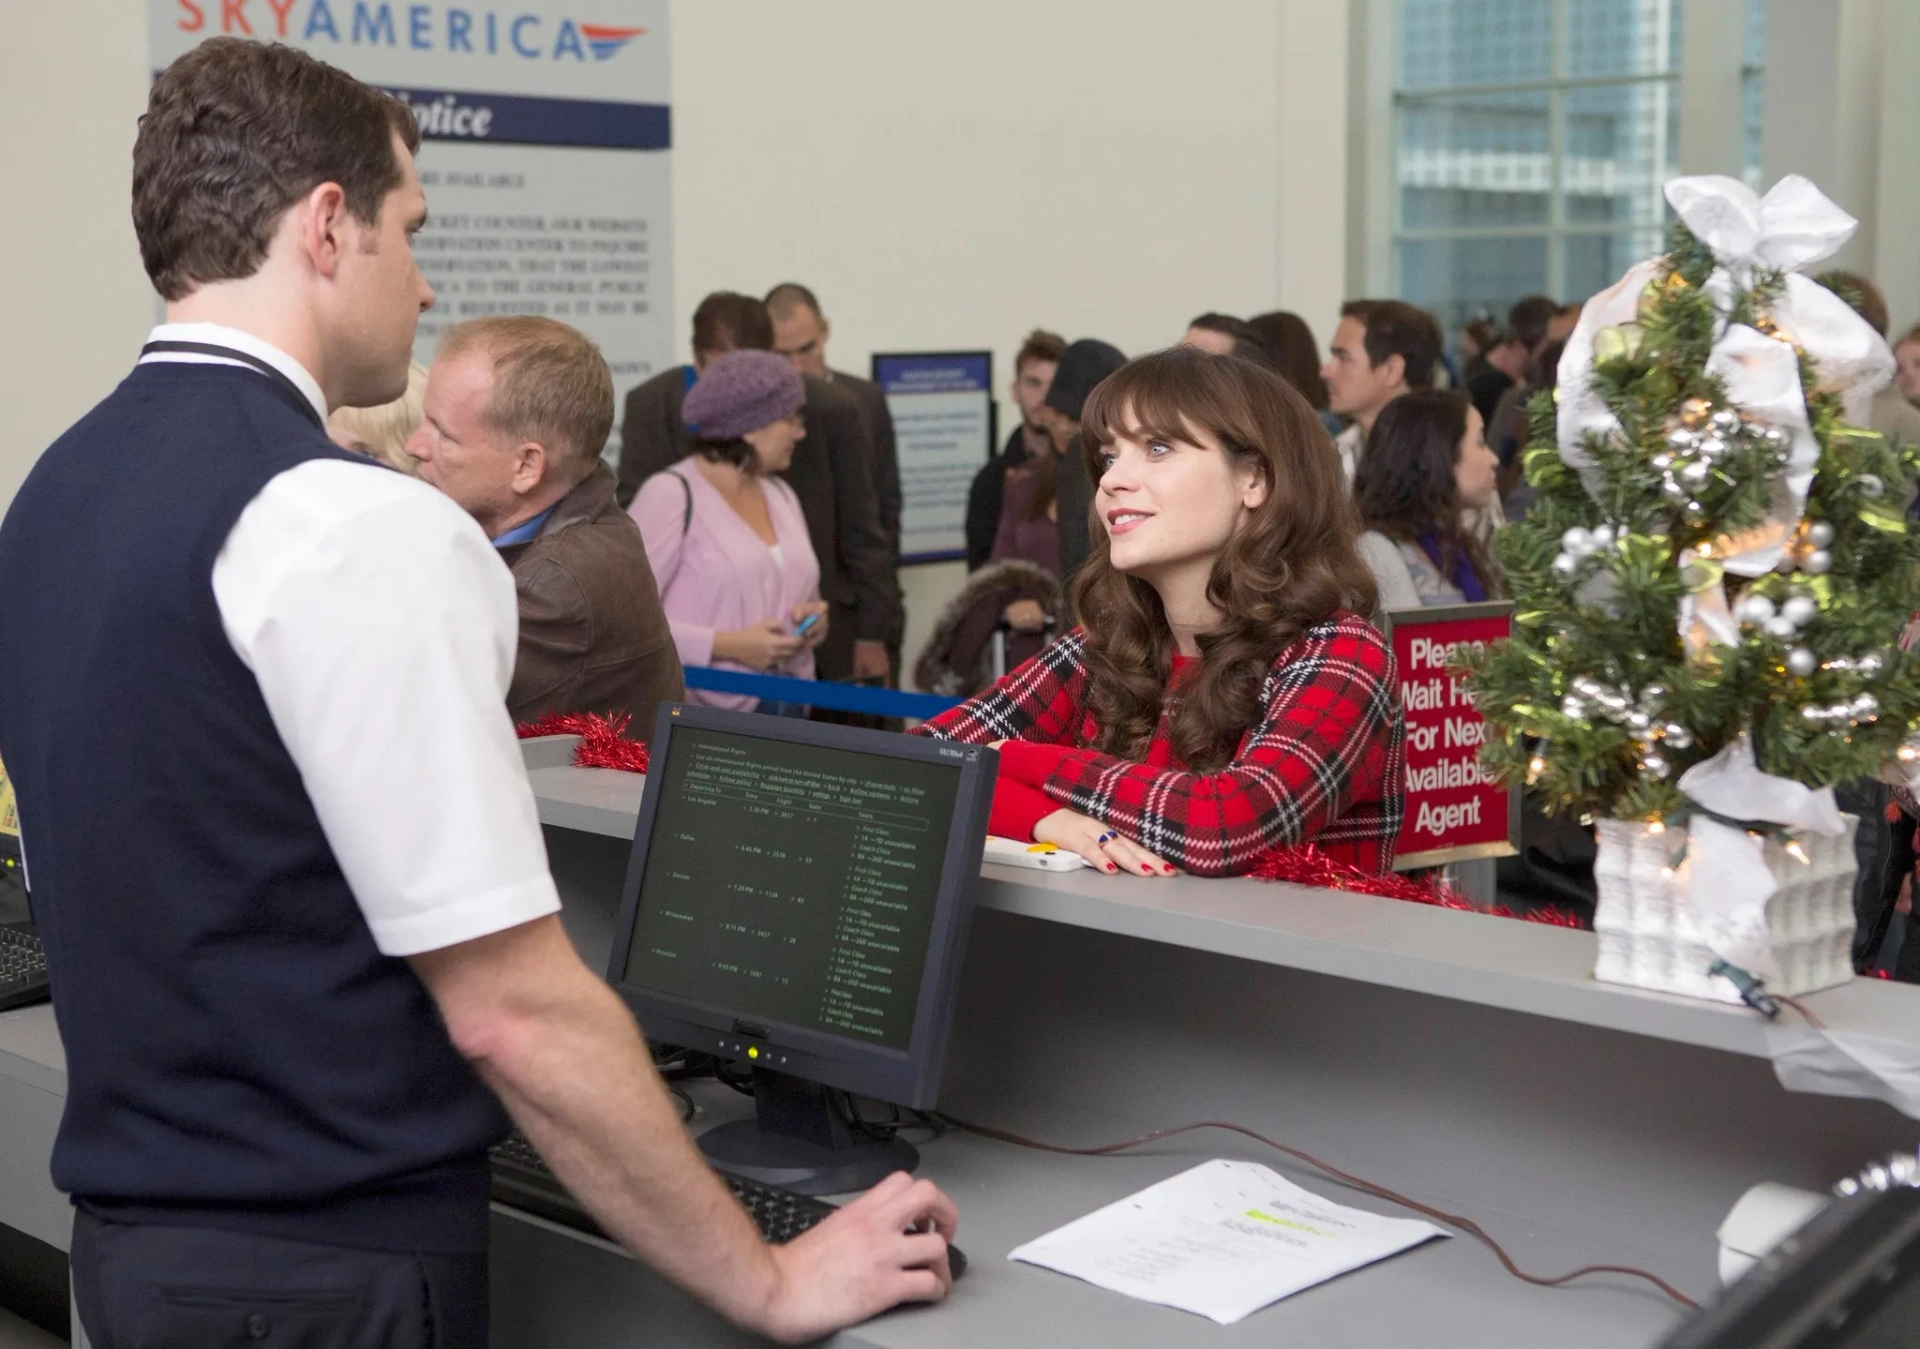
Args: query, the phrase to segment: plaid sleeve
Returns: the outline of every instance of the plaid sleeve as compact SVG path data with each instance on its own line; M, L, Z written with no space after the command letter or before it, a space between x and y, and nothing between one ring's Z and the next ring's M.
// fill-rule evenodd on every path
M1085 640L1083 631L1077 628L1012 671L991 688L916 728L913 733L970 744L988 744L1003 740L1019 739L1045 743L1077 743L1077 733L1084 715L1081 695L1085 681L1083 658Z
M1398 797L1394 771L1403 734L1393 657L1381 634L1358 617L1344 615L1311 628L1276 659L1263 688L1260 718L1227 768L1210 774L1154 767L1083 749L1066 751L1044 789L1055 800L1117 828L1152 852L1199 876L1226 876L1244 872L1262 853L1311 841L1343 841L1344 817L1356 801Z

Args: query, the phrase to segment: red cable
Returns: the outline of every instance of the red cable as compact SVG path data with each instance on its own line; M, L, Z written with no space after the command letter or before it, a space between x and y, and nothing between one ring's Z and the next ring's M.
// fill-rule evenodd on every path
M1532 1285L1556 1288L1588 1275L1606 1272L1646 1280L1683 1307L1697 1310L1699 1305L1659 1276L1637 1267L1606 1264L1586 1265L1560 1276L1538 1276L1522 1270L1502 1246L1474 1221L1433 1207L1339 1169L1303 1151L1274 1140L1242 1125L1219 1121L1202 1121L1156 1130L1131 1140L1084 1148L1065 1147L1036 1140L1006 1131L972 1124L941 1113L935 1117L952 1127L997 1141L1051 1153L1080 1156L1102 1156L1114 1154L1186 1132L1211 1128L1237 1133L1305 1163L1346 1184L1463 1231L1488 1247L1511 1275Z

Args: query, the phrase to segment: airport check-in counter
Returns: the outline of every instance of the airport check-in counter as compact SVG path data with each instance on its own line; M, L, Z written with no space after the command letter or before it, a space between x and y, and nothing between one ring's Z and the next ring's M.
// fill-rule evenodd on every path
M1232 1120L1487 1228L1529 1272L1551 1275L1594 1262L1648 1267L1700 1300L1717 1291L1715 1227L1746 1188L1764 1179L1818 1191L1882 1153L1912 1145L1919 1126L1880 1102L1786 1091L1774 1075L1766 1026L1749 1010L1595 984L1593 934L1364 896L1260 882L984 869L940 1105L957 1118L1071 1146L1096 1145L1195 1120ZM1534 1288L1506 1274L1488 1249L1460 1234L1309 1290L1226 1328L1005 1259L1012 1247L1210 1157L1252 1159L1343 1205L1406 1215L1233 1133L1186 1134L1120 1157L1063 1158L956 1132L922 1144L922 1171L955 1197L970 1269L941 1308L899 1310L834 1338L834 1346L913 1349L995 1346L1388 1345L1645 1349L1677 1323L1679 1309L1642 1282L1601 1275L1564 1289ZM497 1206L493 1226L494 1345L753 1344L611 1246ZM603 972L643 783L637 775L570 767L571 740L525 746L568 930L590 964ZM65 1249L71 1213L46 1176L66 1078L50 1007L0 1016L0 1221ZM1920 988L1866 979L1804 1000L1828 1026L1920 1048ZM752 1113L748 1100L718 1084L696 1084L696 1130Z

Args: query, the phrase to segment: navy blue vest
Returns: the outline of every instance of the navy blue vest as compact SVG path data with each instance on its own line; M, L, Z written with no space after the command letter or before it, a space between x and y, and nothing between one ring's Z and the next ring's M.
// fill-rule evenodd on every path
M452 1047L427 993L405 962L379 954L254 679L226 640L210 581L215 558L242 510L276 474L315 458L336 457L386 470L333 449L306 403L261 373L224 365L144 364L40 458L0 525L0 754L17 790L34 916L49 951L56 1015L69 1061L69 1092L53 1159L54 1183L105 1217L216 1227L375 1249L468 1253L486 1248L486 1149L504 1125L498 1105Z

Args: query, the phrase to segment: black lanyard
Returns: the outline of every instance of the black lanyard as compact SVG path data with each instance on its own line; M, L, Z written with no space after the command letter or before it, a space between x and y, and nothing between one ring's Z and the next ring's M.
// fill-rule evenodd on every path
M281 395L319 429L325 430L324 420L306 394L283 372L270 363L251 354L216 344L174 340L149 341L142 349L141 355L178 352L216 357L246 365L267 376Z

